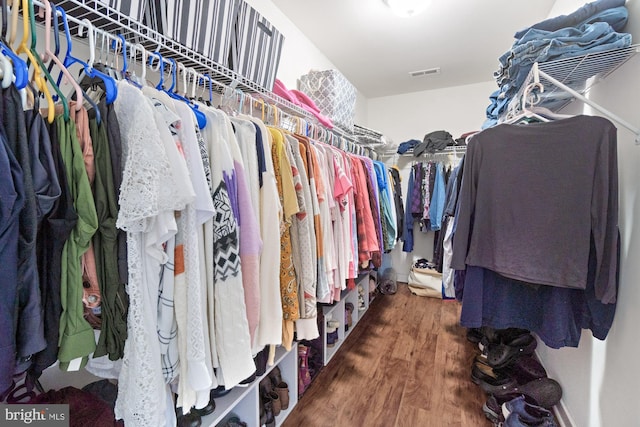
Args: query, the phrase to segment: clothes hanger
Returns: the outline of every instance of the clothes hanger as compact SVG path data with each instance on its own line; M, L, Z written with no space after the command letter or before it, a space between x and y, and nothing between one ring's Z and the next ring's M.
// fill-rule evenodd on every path
M67 50L62 64L68 69L74 64L78 64L82 66L82 71L89 79L86 84L91 85L98 84L105 92L105 99L108 104L112 104L115 100L117 96L117 82L111 77L93 67L93 63L95 59L95 35L93 26L88 19L84 18L78 27L79 34L86 28L89 42L89 62L83 61L72 55L72 42L66 13L62 7L56 5L56 9L60 14L62 21L67 44ZM85 84L85 79L81 79L81 85ZM62 79L60 74L58 80Z
M46 88L46 82L49 82L54 91L58 96L63 108L63 115L66 121L70 116L68 101L60 89L57 83L49 73L41 57L36 50L37 41L36 36L36 32L34 6L32 0L22 0L23 12L23 18L25 38L30 34L31 38L31 43L29 50L37 62L39 68L44 76L43 80ZM46 99L51 98L52 103L54 102L51 93L47 96L47 92L45 92Z
M51 21L47 17L45 22L53 23L54 33L55 48L53 55L58 61L51 61L47 70L51 73L54 63L56 63L60 66L59 54L60 52L60 29L59 14L52 1L48 0L42 0L45 4L45 15L54 11ZM82 95L82 99L87 102L95 114L96 123L101 126L101 116L100 109L96 103L79 84L76 85L80 88ZM48 37L49 32L45 29L47 35L45 41L48 45L50 41ZM71 77L69 79L73 82L78 82ZM78 101L78 105L82 105L82 101ZM47 13L47 5L49 11ZM51 49L48 46L47 49ZM50 50L48 54L51 54Z
M193 112L195 116L199 129L204 129L207 123L206 117L204 113L198 109L196 105L191 103L187 98L177 93L177 86L176 82L177 78L176 76L179 68L177 62L173 58L169 58L171 66L171 87L165 91L170 96L175 99L183 102L187 104ZM186 79L184 83L186 89ZM184 68L184 65L181 66Z
M211 77L210 74L206 73L203 76L204 78L208 80L209 84L208 88L209 94L208 104L210 107L213 103L213 82Z
M146 74L147 66L146 64L148 55L147 51L141 43L137 43L133 45L132 51L135 53L135 49L140 50L141 54L141 76L139 80L140 86L146 86Z
M514 124L522 121L526 119L533 119L537 120L541 122L547 122L550 120L545 117L540 115L529 109L528 105L529 99L529 95L536 90L540 90L540 93L544 91L543 85L538 82L533 82L525 87L521 99L521 109L520 113L519 113L507 118L503 123L508 124Z
M33 64L33 71L31 81L35 83L39 91L44 94L47 101L48 109L47 121L51 124L55 117L55 104L47 86L42 76L42 71L36 58L31 50L27 46L27 38L29 35L29 11L28 4L24 4L27 0L23 0L23 21L24 29L22 38L16 50L16 54L25 54L29 59L28 65ZM12 25L12 33L10 38L11 42L15 41L15 34L17 23L17 16L19 8L19 0L14 0L12 10L16 12L12 14ZM68 117L68 105L67 107L67 119ZM33 100L38 99L38 95Z
M49 73L36 49L37 40L36 39L36 32L34 6L32 0L22 0L23 12L23 20L24 34L23 39L26 43L26 38L30 33L31 37L31 45L28 50L35 59L40 70L45 77L43 81L46 89L46 81L48 81L58 96L63 107L63 116L66 122L70 118L69 105L67 100L60 89L58 85ZM53 98L49 91L44 92L48 102L49 108L54 104ZM48 122L53 123L53 117ZM48 117L52 116L50 110L48 116Z
M159 83L155 86L157 90L164 91L164 60L162 56L158 51L153 51L155 52L150 52L148 63L151 70L159 73ZM154 57L158 62L155 69L153 65L154 61Z
M190 67L186 69L187 77L188 81L191 82L191 91L189 95L189 100L190 98L192 102L195 102L196 98L196 91L198 83L199 82L201 78L199 73L193 68Z
M128 69L127 54L126 40L122 34L117 34L115 39L112 40L113 55L112 68L115 72L116 78L117 80L121 80L125 78ZM122 57L123 61L123 66L120 70L119 65L119 58Z
M13 82L13 67L10 60L4 55L0 55L0 70L2 73L1 79L0 86L4 89L8 88Z
M132 64L131 71L127 70L124 74L125 79L132 83L135 87L142 88L146 84L145 80L146 74L146 66L147 54L146 49L139 43L130 45L129 56L129 63ZM140 51L141 55L141 71L142 77L138 77L135 69L135 65L137 58L137 52Z
M231 116L235 113L231 105L232 100L236 95L233 89L225 85L223 90L220 104L218 108L226 113Z
M549 119L556 120L556 119L560 120L562 119L574 117L575 116L571 115L556 113L545 107L532 105L527 108L533 112Z
M0 39L0 52L11 61L13 73L13 77L12 79L16 87L24 93L23 89L28 85L28 68L26 62L21 59L13 50L8 47L11 44L6 41L7 27L7 4L6 0L2 0L1 4L2 10L2 31Z
M52 20L51 7L48 0L44 0L45 14L45 44L44 53L42 57L43 62L51 61L57 65L61 72L67 79L74 88L76 96L76 111L80 111L83 107L83 92L79 85L72 76L68 69L63 65L54 52L51 51L51 24ZM31 1L31 7L33 7L33 3ZM32 27L32 31L34 31L35 27ZM57 37L57 41L59 45L59 41ZM49 73L49 69L47 69L47 73Z

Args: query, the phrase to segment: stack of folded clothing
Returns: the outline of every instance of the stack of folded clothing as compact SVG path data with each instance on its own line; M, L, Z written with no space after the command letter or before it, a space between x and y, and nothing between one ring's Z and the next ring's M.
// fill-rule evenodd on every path
M322 114L314 102L304 93L294 89L288 89L280 80L276 79L274 84L273 91L275 94L314 115L320 123L329 129L333 129L333 124L330 119Z
M491 127L497 123L498 119L506 110L510 101L524 82L534 62L545 62L631 46L631 34L621 32L628 20L628 10L624 5L626 0L598 0L587 4L571 14L548 19L518 32L514 35L516 40L510 50L506 52L499 58L500 68L494 75L500 88L490 96L491 103L486 110L487 118L483 128Z
M553 427L557 426L551 410L561 400L562 390L558 382L548 377L546 371L533 355L537 342L534 336L527 330L514 328L499 330L484 327L479 329L470 329L467 337L470 341L478 343L481 353L477 355L472 366L471 379L487 393L487 400L483 407L484 415L497 426L540 426Z

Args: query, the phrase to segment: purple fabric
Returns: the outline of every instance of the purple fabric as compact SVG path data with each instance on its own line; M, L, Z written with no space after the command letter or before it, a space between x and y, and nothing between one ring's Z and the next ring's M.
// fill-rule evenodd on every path
M262 246L256 213L259 207L254 207L252 204L243 166L234 161L236 181L236 189L235 193L230 193L230 197L232 201L232 205L236 205L239 213L238 222L240 229L240 254L258 255L261 251Z
M223 177L226 187L232 208L234 215L239 227L241 219L239 211L238 192L238 186L236 174L235 170L230 174L223 171Z
M410 197L411 214L416 218L420 218L423 212L422 199L422 185L423 175L422 164L417 164L413 166L414 172L414 184Z
M374 189L373 194L375 198L375 207L372 203L372 209L375 209L377 212L377 218L379 219L375 225L376 225L378 235L379 249L381 254L384 253L384 245L382 229L382 219L380 211L380 197L377 186L378 182L377 176L375 172L373 162L371 159L365 158L364 164L365 164L369 177L370 184L372 189Z

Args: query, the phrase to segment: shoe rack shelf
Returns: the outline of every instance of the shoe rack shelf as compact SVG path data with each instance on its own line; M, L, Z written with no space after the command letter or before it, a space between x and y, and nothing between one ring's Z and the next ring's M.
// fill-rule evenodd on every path
M249 426L260 426L259 401L259 382L268 375L275 366L279 367L283 381L288 384L290 398L288 409L282 411L276 418L276 426L280 426L290 413L297 403L298 399L298 355L297 343L294 342L293 348L289 352L280 346L276 348L276 355L273 367L268 365L265 374L258 377L246 387L235 387L226 395L215 399L216 407L215 411L211 414L202 418L202 426L213 427L224 424L230 417L237 416Z
M341 300L330 306L323 306L324 323L324 327L322 331L323 347L324 351L323 358L323 363L326 366L338 350L348 336L354 329L369 307L370 302L369 293L370 283L370 272L360 274L356 281L356 287L350 290L346 289L341 292ZM346 303L352 303L354 308L351 317L351 326L345 329L346 323ZM332 337L332 333L327 330L333 329L327 327L329 321L337 321L338 325L337 330L337 341ZM362 302L359 301L360 287L363 291L363 295Z

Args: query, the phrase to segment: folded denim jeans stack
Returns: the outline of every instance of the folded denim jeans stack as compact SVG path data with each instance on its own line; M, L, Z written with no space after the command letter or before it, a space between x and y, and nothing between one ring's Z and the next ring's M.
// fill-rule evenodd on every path
M548 377L546 371L533 355L537 343L536 339L528 330L513 328L500 330L484 327L477 329L470 329L467 338L473 342L477 342L481 352L475 358L471 372L471 378L474 383L480 386L487 395L487 400L483 407L484 415L497 426L525 427L530 426L556 427L557 425L551 410L559 401L562 395L562 389L556 381Z
M499 59L500 67L494 74L499 87L490 97L491 102L486 111L487 119L482 128L490 127L496 124L499 118L506 110L510 102L526 79L534 63L551 61L631 46L632 39L631 34L621 32L628 20L628 10L624 5L626 0L598 0L587 4L571 14L548 19L518 32L514 35L515 41L510 50L504 53Z

